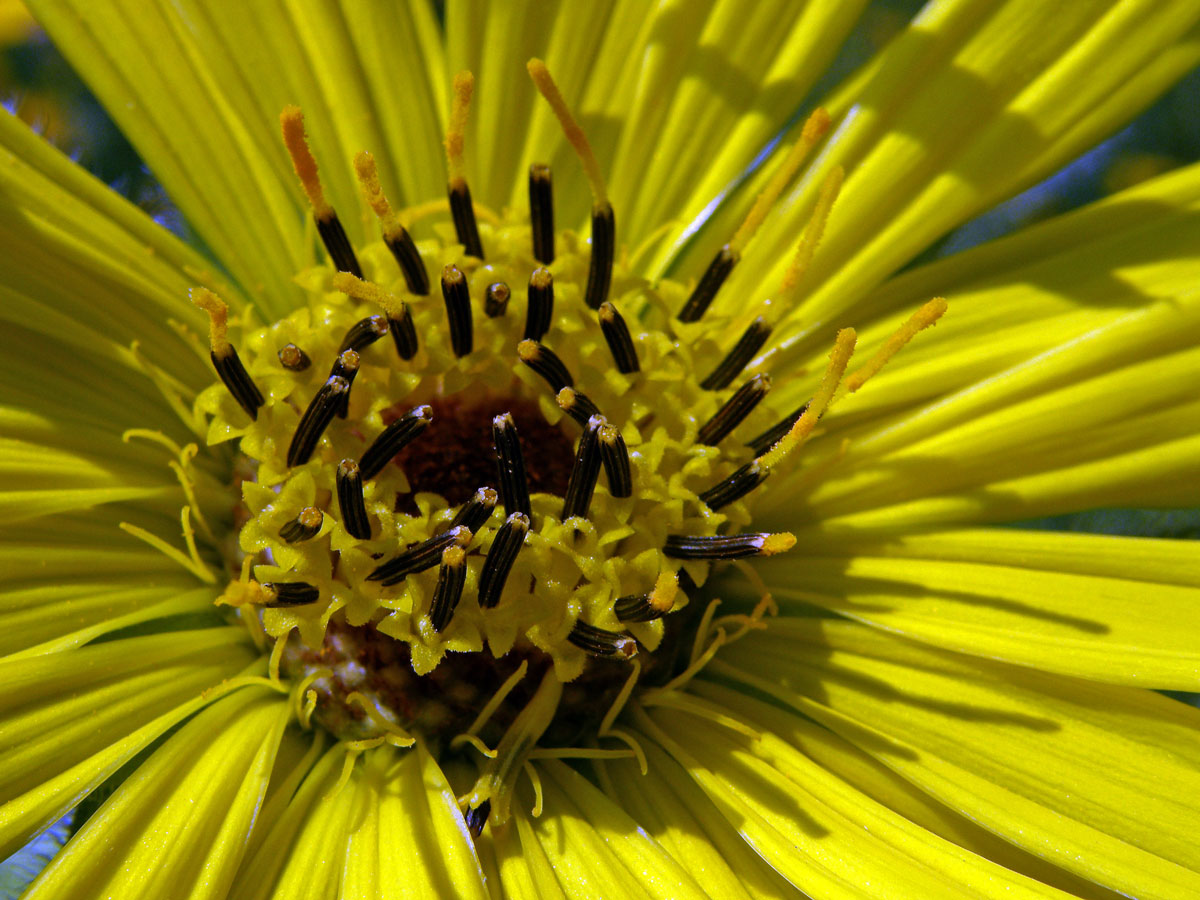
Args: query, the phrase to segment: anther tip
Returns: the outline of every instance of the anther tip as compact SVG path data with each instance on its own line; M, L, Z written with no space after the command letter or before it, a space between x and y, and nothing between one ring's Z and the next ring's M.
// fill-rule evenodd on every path
M540 345L537 341L526 339L518 343L517 349L519 357L524 361L528 361L536 359L540 353Z
M530 281L530 285L540 289L544 289L550 286L553 281L553 276L549 269L544 267L539 267L531 274Z
M769 556L788 551L795 545L796 539L794 535L788 532L783 532L768 535L763 541L761 555L765 556Z
M465 281L465 277L462 271L454 264L449 264L444 267L442 275L443 283L450 284L457 284Z

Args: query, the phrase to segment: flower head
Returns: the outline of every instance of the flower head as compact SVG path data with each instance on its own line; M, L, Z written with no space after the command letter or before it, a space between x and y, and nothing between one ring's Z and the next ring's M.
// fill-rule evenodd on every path
M11 437L3 506L14 590L0 607L6 683L0 833L11 850L107 781L114 791L40 876L29 896L232 896L778 896L1182 896L1200 886L1200 863L1186 838L1197 771L1194 712L1147 689L1196 687L1195 551L1185 544L989 529L992 523L1097 504L1193 502L1197 314L1187 242L1200 173L1189 168L1019 236L885 280L938 235L1060 163L1128 116L1195 62L1195 4L1121 3L1056 13L1022 0L988 9L967 0L932 6L825 106L786 124L855 18L856 5L731 4L701 11L497 5L483 10L301 6L248 32L201 3L124 17L66 2L37 3L40 18L110 105L220 264L213 267L8 121L0 129L12 166L1 174L9 343L34 363L0 378Z

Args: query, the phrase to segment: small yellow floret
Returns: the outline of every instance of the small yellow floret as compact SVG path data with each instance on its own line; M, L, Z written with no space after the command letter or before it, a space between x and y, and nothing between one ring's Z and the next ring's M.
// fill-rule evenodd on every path
M810 402L807 409L792 426L788 433L757 460L761 466L775 466L783 457L806 441L830 402L844 373L855 346L856 334L853 329L847 328L839 331L830 358L830 362L819 389Z
M191 302L197 307L205 311L210 319L210 344L212 352L219 356L225 355L230 345L227 336L228 307L214 292L202 287L195 287L190 292Z
M465 171L463 159L465 130L468 112L474 86L474 75L469 71L462 71L455 75L453 82L453 101L448 130L445 139L450 187L454 189L465 185Z
M828 113L822 108L818 108L810 116L803 127L800 139L792 147L776 172L756 199L750 211L729 242L731 250L740 255L784 190L794 177L808 153L829 128L831 121Z
M856 391L872 377L920 331L934 324L946 312L948 305L944 298L938 297L926 303L903 324L885 343L867 363L848 377L845 383L846 390L851 393Z
M599 164L586 137L574 118L544 62L536 57L527 61L527 69L538 90L544 97L559 120L566 138L578 155L593 194L594 206L599 207L607 205L606 189Z
M652 608L664 614L668 613L673 609L678 589L678 576L675 571L659 573L654 589L649 596L649 602Z
M334 216L333 208L327 203L319 177L317 164L309 148L305 135L303 113L298 106L291 105L284 108L280 115L281 129L285 146L292 160L294 169L308 198L315 218L326 221Z

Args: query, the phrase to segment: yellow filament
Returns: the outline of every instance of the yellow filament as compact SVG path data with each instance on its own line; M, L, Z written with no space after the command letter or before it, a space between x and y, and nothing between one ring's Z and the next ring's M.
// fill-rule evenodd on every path
M227 338L228 306L212 291L202 287L197 287L190 290L190 296L192 304L207 313L210 320L210 346L213 353L219 356L225 355L228 351L230 344Z
M296 712L297 718L303 727L307 729L311 727L311 716L316 707L317 693L309 688L318 678L332 676L332 670L323 667L317 669L305 676L296 686L292 693L291 700Z
M566 138L579 157L592 192L595 207L603 207L608 203L605 185L599 164L586 137L574 118L544 62L540 59L534 58L527 61L527 70L535 85L545 99L560 122Z
M540 775L535 767L530 762L526 761L524 768L532 784L535 796L534 802L531 812L531 817L538 818L542 814L543 808L543 790Z
M936 297L925 304L904 323L884 344L867 363L846 378L845 387L847 392L852 393L858 390L872 377L919 332L936 323L946 311L948 306L947 301L941 297Z
M280 113L280 121L284 144L291 158L295 172L310 203L314 215L317 219L325 221L334 218L334 211L325 198L318 172L317 164L311 152L305 135L303 114L299 106L289 105Z
M759 194L749 212L729 242L730 250L740 255L786 187L795 176L808 153L829 128L831 121L828 113L822 108L818 108L810 116L803 127L800 138L793 146L763 191Z
M181 519L185 524L185 535L191 556L172 546L160 537L140 527L127 522L119 522L119 527L127 533L142 540L185 568L190 571L203 581L210 584L215 583L216 578L195 551L194 540L187 537L191 525L187 520L190 510L185 505L181 514Z
M280 682L280 669L283 655L290 632L277 638L272 648L269 661L269 676L273 681Z
M337 272L333 278L333 285L335 289L355 299L374 303L380 306L389 318L402 319L406 313L403 302L399 297L386 291L376 284L362 280L348 272Z
M483 726L488 721L508 695L524 677L528 669L528 661L522 661L519 667L511 674L479 713L471 725L467 730L466 735L476 735Z
M803 232L793 259L786 272L780 288L781 299L780 308L786 312L794 303L797 289L810 265L818 245L823 235L829 215L843 183L845 171L837 165L827 176L821 187L817 202Z
M773 467L785 456L803 444L810 436L817 422L829 404L845 371L855 346L856 334L851 327L838 332L834 347L830 355L830 362L818 391L813 397L805 411L792 426L788 433L757 460L762 465Z
M354 157L353 164L364 198L379 219L384 239L391 240L399 236L404 231L403 226L383 193L375 161L372 155L365 151L361 151Z
M470 71L462 71L455 75L453 82L453 101L449 125L445 140L445 147L447 156L449 183L452 190L466 185L463 159L464 139L468 110L474 87L474 77Z
M485 742L476 735L467 733L461 733L452 739L449 746L451 750L456 750L464 744L468 744L483 756L489 759L494 759L496 756L496 751L489 748Z
M346 699L347 704L357 704L374 724L393 738L389 743L405 747L414 745L416 741L408 732L386 719L374 704L363 693L355 691L348 695Z
M664 614L670 612L674 605L678 587L678 579L677 572L661 572L656 581L656 585L650 596L649 601L652 608Z

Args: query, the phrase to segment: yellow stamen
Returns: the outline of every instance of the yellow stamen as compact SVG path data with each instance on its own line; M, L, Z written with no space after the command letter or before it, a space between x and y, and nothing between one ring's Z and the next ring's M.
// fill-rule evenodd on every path
M453 82L453 102L449 125L445 141L448 166L449 186L454 189L465 185L465 169L463 159L464 138L467 116L474 85L474 75L469 71L462 71L455 75Z
M915 313L893 334L866 364L847 377L845 384L846 391L852 393L858 390L872 377L919 332L936 323L948 308L947 301L941 297L936 297L925 304Z
M319 177L317 164L310 150L305 135L303 114L299 106L289 105L280 113L280 121L284 144L291 158L295 172L310 203L315 217L320 220L328 220L334 216L334 211L326 200Z
M364 150L355 155L353 164L364 198L379 219L385 240L393 240L405 229L383 193L375 161L372 155Z
M527 61L527 70L539 91L550 105L552 110L559 120L567 139L579 157L593 194L594 205L598 207L607 205L606 189L600 167L586 137L572 115L545 64L541 59L534 58Z
M189 507L184 506L181 511L181 522L183 526L185 541L189 550L189 554L184 553L160 537L140 527L127 522L120 522L118 527L127 533L142 540L185 568L206 583L212 584L216 582L216 578L205 562L199 557L194 541L194 532L191 532Z
M372 722L377 727L395 739L388 742L398 746L408 747L415 744L416 740L408 732L386 719L373 702L362 693L356 691L347 696L346 701L347 705L358 705Z
M539 818L543 810L543 788L539 773L535 767L528 761L525 762L524 768L531 782L534 792L534 802L531 812L531 817L535 818Z
M788 433L757 460L759 464L773 467L786 455L803 444L811 434L817 422L829 404L845 371L855 346L856 334L853 329L847 328L838 332L835 344L830 356L830 362L821 384L806 410L792 426Z
M333 276L333 285L335 289L355 299L374 303L382 307L389 318L404 318L404 307L403 302L400 298L377 285L358 278L350 273L340 272Z
M255 606L267 602L266 592L257 581L231 581L223 592L213 603L220 605L226 605L237 607L248 605Z
M290 632L290 630L276 639L270 653L268 670L270 679L276 682L280 682L280 671L282 659Z
M822 236L830 213L844 180L844 170L839 165L830 171L822 185L817 202L807 223L792 261L787 270L781 284L779 309L784 313L793 307L796 298L797 289L809 267Z
M525 676L528 669L528 661L522 661L519 667L510 675L484 707L477 715L475 719L467 730L466 735L476 735L500 706L508 695ZM450 747L454 746L453 740Z
M800 138L793 146L766 187L757 197L750 211L729 242L730 249L740 255L784 190L794 177L808 153L829 128L831 123L830 115L822 108L818 108L810 116L803 127Z
M190 290L191 302L197 307L205 311L210 319L210 346L213 353L222 357L228 350L230 344L227 338L228 306L214 292L202 287L197 287Z
M678 588L678 579L677 572L661 572L656 581L655 587L648 600L652 608L664 614L668 613L673 609Z

